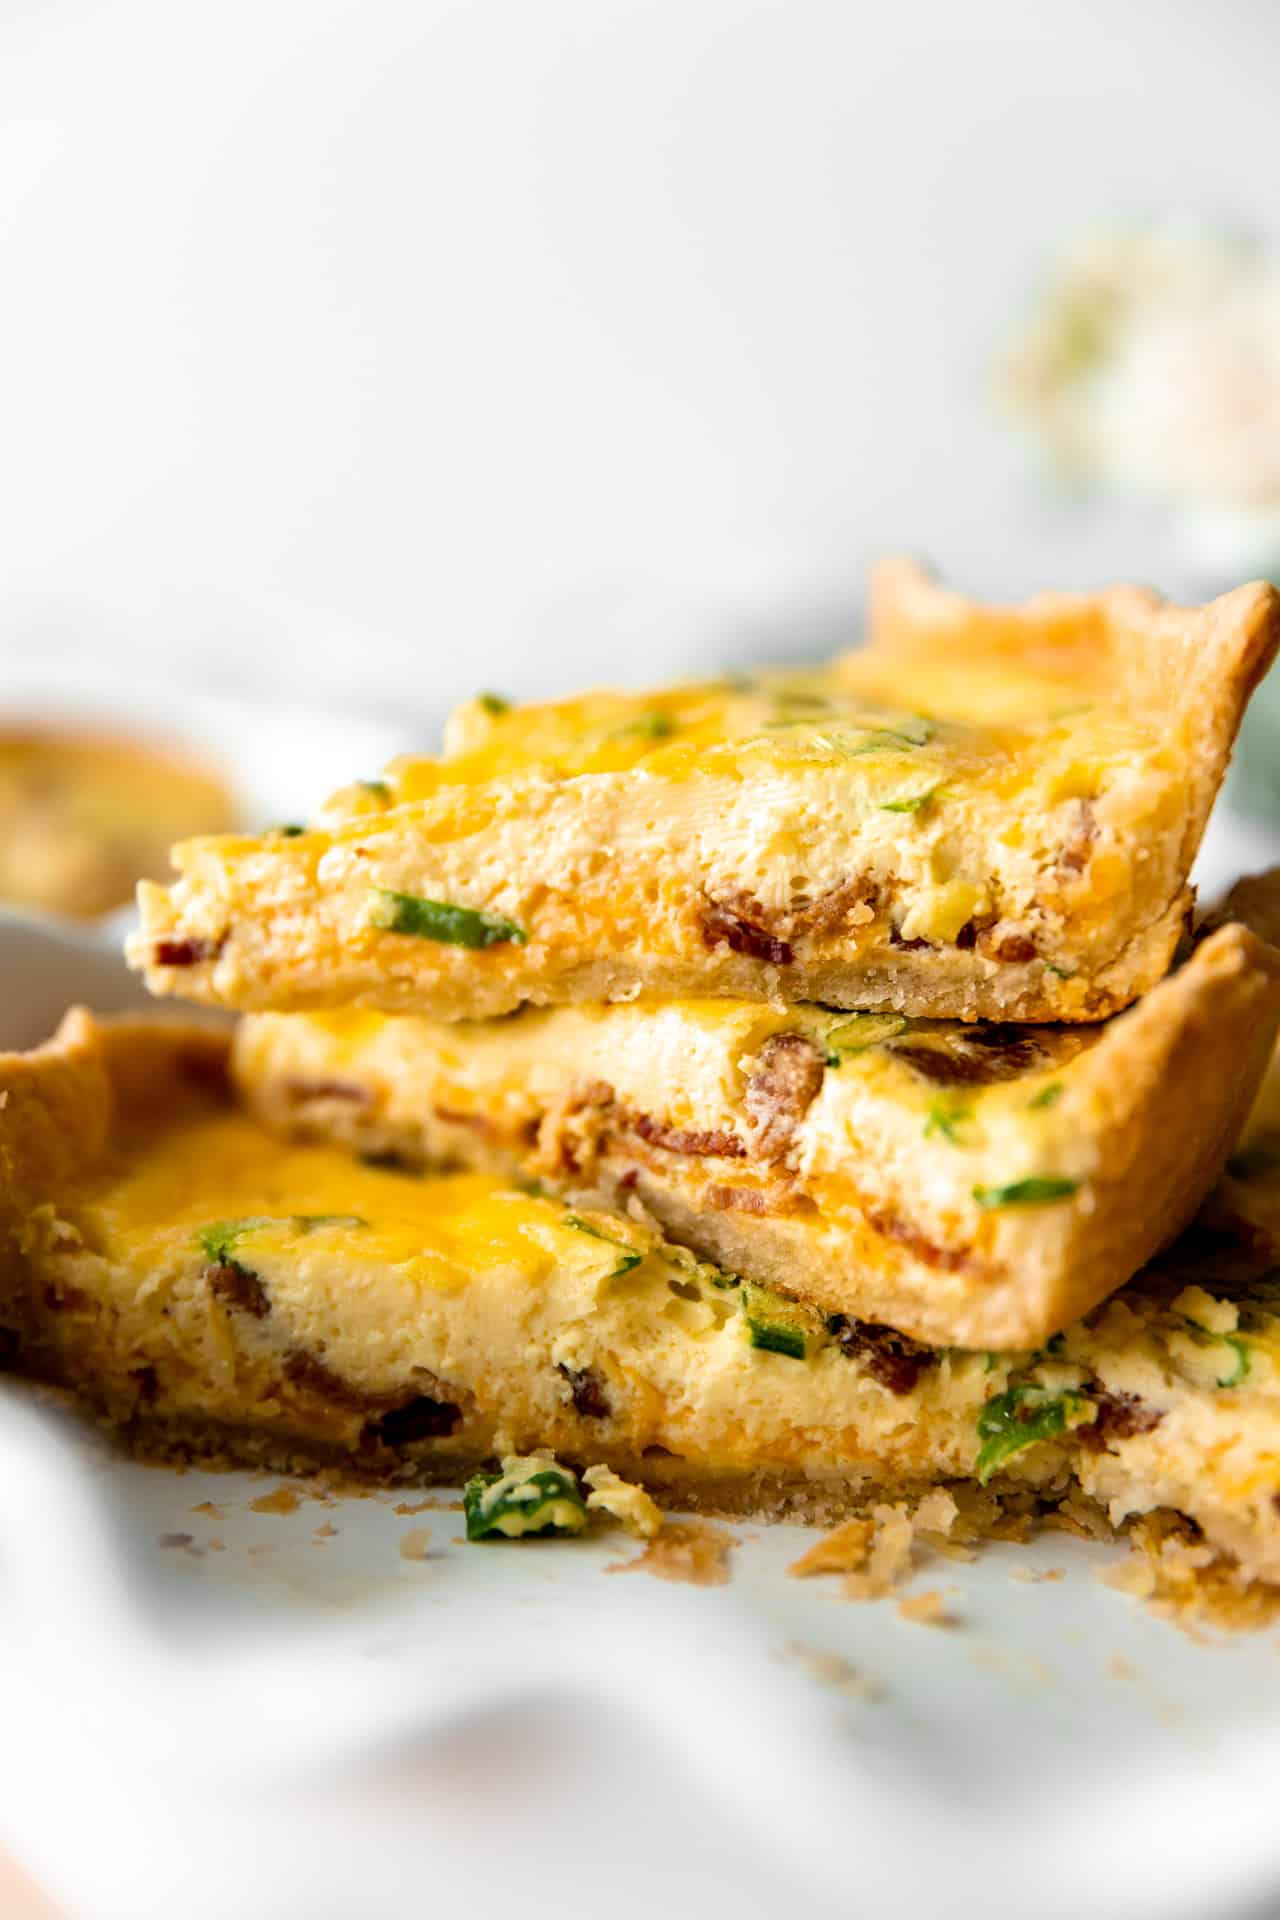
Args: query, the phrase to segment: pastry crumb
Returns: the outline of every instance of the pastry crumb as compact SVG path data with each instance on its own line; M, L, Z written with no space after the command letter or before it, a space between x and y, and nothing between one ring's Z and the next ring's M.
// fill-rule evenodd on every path
M275 1514L286 1515L297 1511L301 1503L300 1498L296 1490L286 1484L282 1484L271 1493L260 1496L249 1503L249 1511L261 1514Z
M1035 1583L1056 1582L1065 1578L1065 1568L1053 1567L1046 1569L1040 1569L1024 1563L1020 1563L1008 1568L1008 1576L1011 1580L1022 1583Z
M204 1515L219 1521L224 1518L223 1510L211 1501L202 1501L191 1509L191 1513Z
M658 1579L701 1586L719 1586L727 1583L730 1576L728 1554L738 1540L725 1528L709 1521L668 1521L640 1554L628 1561L611 1563L603 1569L606 1573L645 1572Z
M958 1625L957 1617L949 1611L941 1591L937 1589L929 1589L902 1599L898 1602L897 1611L900 1617L909 1622L943 1628Z
M417 1501L401 1501L395 1504L392 1509L393 1513L400 1516L409 1516L432 1510L440 1510L443 1505L440 1501L428 1498Z
M785 1569L790 1577L805 1578L828 1572L853 1572L865 1562L874 1531L873 1523L868 1519L854 1518L837 1525Z
M652 1540L662 1527L662 1513L657 1504L643 1488L622 1478L607 1466L598 1464L588 1468L582 1476L584 1484L590 1489L586 1503L589 1512L601 1512L616 1520L639 1537Z
M784 1656L801 1664L815 1681L850 1698L869 1701L885 1698L886 1689L880 1680L856 1667L842 1655L792 1641L785 1650Z
M325 1540L338 1537L339 1530L326 1520L312 1530L312 1538L316 1540Z
M174 1531L161 1534L158 1538L157 1543L160 1548L170 1550L178 1550L190 1548L194 1545L194 1536L188 1532Z
M428 1558L431 1538L429 1529L425 1527L415 1527L406 1531L399 1541L399 1557L404 1560L420 1562Z

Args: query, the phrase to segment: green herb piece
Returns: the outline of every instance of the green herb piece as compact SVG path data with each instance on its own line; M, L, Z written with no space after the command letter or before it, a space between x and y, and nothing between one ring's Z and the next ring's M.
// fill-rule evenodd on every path
M1042 1110L1051 1108L1056 1104L1063 1094L1065 1089L1062 1083L1049 1083L1028 1101L1028 1108L1034 1110Z
M953 1146L962 1146L966 1143L960 1137L962 1128L973 1119L972 1109L961 1107L948 1107L940 1102L931 1105L924 1127L924 1138L930 1138L938 1134Z
M1231 1156L1226 1163L1226 1170L1231 1177L1243 1181L1249 1181L1269 1174L1280 1168L1280 1151L1273 1146L1259 1142L1247 1146Z
M1221 1387L1228 1388L1241 1385L1248 1376L1251 1369L1251 1357L1247 1343L1238 1337L1224 1335L1222 1343L1234 1350L1235 1362L1230 1372L1218 1378L1217 1384Z
M796 1303L787 1300L767 1289L744 1283L740 1297L750 1345L755 1348L802 1360L807 1357L810 1341L820 1329L818 1319Z
M463 1491L467 1541L481 1541L500 1537L510 1539L552 1534L568 1535L581 1532L587 1524L586 1506L574 1476L551 1460L536 1455L523 1459L511 1456L503 1461L500 1474L479 1474L468 1481Z
M877 810L894 813L913 814L921 811L930 804L941 791L941 786L935 786L913 795L900 798L889 802L879 803Z
M622 737L637 734L653 740L669 738L676 731L676 722L673 716L661 710L655 710L641 715L634 721L618 729L613 737Z
M391 796L391 785L384 779L376 779L362 779L355 782L359 787L371 795L380 799L389 800Z
M978 1414L977 1431L982 1443L977 1460L977 1478L983 1486L1006 1460L1030 1446L1057 1436L1069 1426L1082 1424L1092 1408L1086 1396L1070 1388L1056 1394L1034 1384L1009 1388L986 1403Z
M832 1029L826 1036L826 1064L837 1068L844 1058L860 1053L895 1037L907 1027L906 1017L896 1014L857 1014Z
M371 893L370 924L381 930L479 950L506 943L525 945L529 934L518 924L503 916L388 889L374 888Z
M476 701L483 711L492 716L500 716L510 711L512 703L503 696L491 691L482 691L476 695Z
M236 1266L235 1250L240 1238L258 1230L271 1227L291 1227L304 1233L326 1226L364 1227L369 1223L364 1218L353 1214L325 1214L319 1215L261 1216L215 1222L197 1231L195 1239L213 1264Z
M576 1214L565 1214L563 1225L619 1250L622 1257L608 1277L616 1278L632 1270L644 1260L645 1254L627 1243L604 1233Z
M1068 1198L1076 1192L1082 1184L1080 1180L1062 1176L1032 1176L1006 1185L990 1187L978 1186L973 1188L973 1198L981 1209L988 1210L1016 1207L1032 1207L1053 1204Z
M197 1231L194 1237L212 1264L235 1266L234 1251L239 1238L257 1229L279 1223L271 1217L261 1216L219 1221Z
M282 837L297 837L303 834L306 830L302 824L296 823L281 823L268 828L266 832L276 834Z
M1073 972L1049 962L1045 962L1045 971L1061 980L1068 980L1075 976Z

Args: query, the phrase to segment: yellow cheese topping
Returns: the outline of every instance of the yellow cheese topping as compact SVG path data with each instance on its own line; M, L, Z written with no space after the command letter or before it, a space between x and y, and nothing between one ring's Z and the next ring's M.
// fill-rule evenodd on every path
M525 1285L537 1285L557 1264L590 1262L607 1271L646 1252L653 1238L642 1228L610 1219L593 1232L594 1219L480 1173L420 1179L362 1164L333 1149L270 1146L256 1127L240 1114L193 1117L148 1138L146 1151L117 1169L98 1174L74 1192L59 1212L105 1258L163 1267L167 1258L187 1259L210 1228L226 1228L205 1242L213 1258L224 1243L230 1257L252 1264L254 1255L313 1254L396 1270L408 1286L448 1293L460 1292L478 1270L500 1267Z
M1008 794L1027 788L1039 768L1045 803L1096 795L1111 772L1158 745L1152 730L1107 704L1066 700L1061 680L1043 674L999 673L996 686L973 688L965 673L939 685L937 675L906 672L900 692L879 667L862 670L867 690L860 690L857 656L839 672L773 673L634 694L603 691L557 702L493 711L479 700L457 711L450 722L444 758L410 755L393 762L384 779L341 790L325 812L330 826L354 818L355 828L383 807L421 801L447 790L536 774L557 778L638 770L674 782L699 772L759 779L805 767L839 766L852 789L872 802L915 812L946 782L961 786L980 781Z

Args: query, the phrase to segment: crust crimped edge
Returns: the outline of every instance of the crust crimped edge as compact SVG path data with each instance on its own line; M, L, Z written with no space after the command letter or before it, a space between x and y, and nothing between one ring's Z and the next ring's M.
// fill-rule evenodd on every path
M1117 585L1092 593L1044 592L1015 607L984 604L944 586L918 561L904 556L885 559L874 569L868 596L868 647L855 657L862 662L932 664L954 671L957 658L984 658L997 665L1012 655L1019 664L1077 680L1107 682L1136 708L1166 714L1189 742L1189 801L1182 845L1183 871L1189 872L1226 769L1245 708L1280 649L1280 593L1267 581L1253 581L1198 607L1182 607L1139 585Z

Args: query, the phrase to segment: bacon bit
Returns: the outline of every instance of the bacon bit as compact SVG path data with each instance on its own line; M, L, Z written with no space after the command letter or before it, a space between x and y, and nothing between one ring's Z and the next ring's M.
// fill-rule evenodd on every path
M1075 1437L1082 1446L1093 1452L1106 1451L1110 1441L1119 1441L1154 1430L1164 1418L1163 1411L1148 1407L1137 1395L1126 1392L1113 1393L1104 1390L1095 1392L1093 1397L1097 1410L1095 1421L1078 1427Z
M876 1232L905 1246L916 1258L943 1271L960 1271L975 1267L975 1262L966 1250L942 1247L932 1241L908 1221L894 1212L865 1209L865 1218Z
M634 1132L647 1143L678 1154L735 1158L746 1157L747 1150L743 1142L732 1132L726 1129L690 1130L669 1127L645 1114L638 1114L630 1123Z
M156 942L153 951L153 965L169 967L187 967L218 958L225 944L228 936L224 934L215 939L197 938L161 939Z
M557 1371L568 1382L575 1411L584 1418L604 1419L611 1417L612 1409L607 1393L605 1381L597 1371L591 1368L573 1369L562 1363L557 1365Z
M1022 964L1035 960L1038 956L1038 950L1034 942L1028 936L1016 933L1009 933L998 937L988 934L979 936L979 949L988 957L1006 964Z
M459 1406L424 1395L418 1395L399 1406L390 1409L375 1421L369 1423L361 1437L362 1445L376 1443L395 1448L414 1444L425 1439L448 1437L463 1418Z
M255 1274L232 1261L205 1266L203 1278L213 1294L227 1303L259 1319L267 1317L271 1312L271 1300L262 1282Z
M865 877L857 877L845 882L821 895L811 903L797 908L794 918L805 933L817 937L868 925L875 919L875 890Z
M643 1552L630 1560L611 1564L603 1570L607 1573L644 1572L658 1579L702 1586L721 1586L729 1580L728 1554L738 1540L724 1528L711 1522L685 1522L667 1522Z
M806 1036L793 1032L773 1034L763 1043L745 1087L744 1102L753 1129L755 1150L764 1158L779 1159L788 1149L798 1126L821 1089L825 1072L824 1053Z
M1081 802L1077 822L1062 849L1058 859L1059 870L1078 876L1087 865L1091 857L1093 846L1098 837L1097 821L1091 803L1086 799Z
M850 1359L863 1359L872 1378L897 1396L913 1392L922 1370L937 1363L939 1356L933 1349L884 1324L866 1322L840 1313L828 1318L827 1329Z
M940 1086L981 1085L1010 1080L1037 1069L1056 1057L1036 1033L998 1023L939 1035L936 1044L909 1037L890 1043L889 1050L925 1079Z
M332 1100L364 1105L372 1104L369 1090L357 1083L336 1078L309 1079L302 1077L289 1077L284 1084L285 1096L293 1105L319 1100Z
M731 950L773 966L781 967L793 964L794 952L788 943L772 934L755 920L731 910L727 904L707 900L701 911L701 928L704 944L710 951L721 945L728 945ZM751 902L752 910L758 914L762 911L757 903Z
M977 935L977 928L975 923L971 918L960 929L956 935L954 945L961 950L970 950L975 946Z

